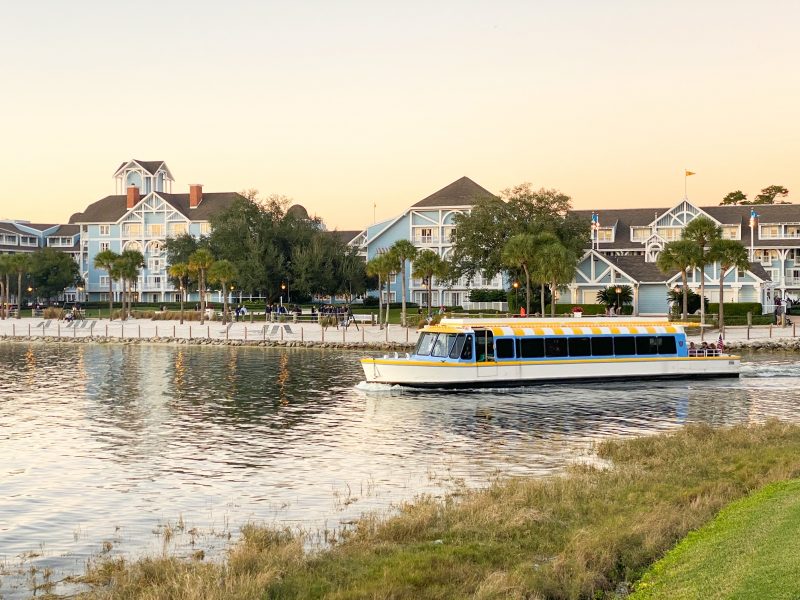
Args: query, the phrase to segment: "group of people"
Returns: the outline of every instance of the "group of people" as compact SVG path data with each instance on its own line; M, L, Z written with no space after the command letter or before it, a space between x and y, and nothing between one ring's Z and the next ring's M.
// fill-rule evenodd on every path
M698 346L694 342L690 342L688 348L688 354L690 357L695 356L717 356L721 354L724 346L721 336L720 339L716 345L712 343L710 344L704 341Z

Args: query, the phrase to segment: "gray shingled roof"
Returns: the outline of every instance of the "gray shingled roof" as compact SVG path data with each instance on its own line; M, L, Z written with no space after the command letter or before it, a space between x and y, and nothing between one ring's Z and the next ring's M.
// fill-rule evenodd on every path
M48 237L67 236L72 236L76 235L80 233L80 226L73 224L65 224L67 225L62 225L56 230L48 235Z
M655 263L645 262L645 256L621 256L617 257L607 256L603 257L619 269L619 270L632 277L638 282L649 283L659 283L668 281L680 271L676 268L665 274L658 267ZM756 276L766 281L771 281L770 275L760 263L756 262L751 262L748 270Z
M331 235L339 238L342 242L346 244L353 240L356 237L364 231L362 230L345 230L341 231L337 230L327 232Z
M208 193L204 192L202 201L196 209L189 209L189 194L173 194L158 192L155 194L162 198L189 219L199 221L206 221L214 214L226 209L238 198L244 198L236 192ZM70 223L98 223L117 222L127 211L127 199L125 195L113 195L106 197L91 204L81 213L77 213L70 218Z
M465 206L474 205L479 198L488 197L496 198L496 196L467 177L464 176L427 197L414 204L413 207Z

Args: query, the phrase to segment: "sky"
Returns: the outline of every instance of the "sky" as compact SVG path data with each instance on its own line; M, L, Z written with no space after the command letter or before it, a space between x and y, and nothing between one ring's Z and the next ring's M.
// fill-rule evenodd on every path
M0 24L0 217L60 223L92 202L114 192L113 172L129 158L166 161L176 179L173 192L187 192L189 183L202 183L209 192L252 190L289 197L323 219L329 229L356 230L386 219L464 175L495 193L523 182L570 194L575 208L666 207L679 203L684 193L684 168L698 173L687 180L690 201L711 206L737 188L752 196L767 185L782 184L800 199L800 36L796 35L800 4L795 1L508 0L369 2L354 1L140 0L133 4L92 0L9 3Z

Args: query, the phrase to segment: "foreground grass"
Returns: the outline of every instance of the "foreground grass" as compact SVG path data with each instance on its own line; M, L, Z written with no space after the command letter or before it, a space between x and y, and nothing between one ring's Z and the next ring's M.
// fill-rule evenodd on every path
M797 598L800 594L800 503L800 479L774 484L723 509L712 522L699 530L691 533L663 559L656 563L641 580L631 600L715 598Z
M365 517L345 541L328 551L310 555L302 553L302 541L293 535L251 527L244 528L242 539L222 565L167 558L99 564L88 575L96 587L84 597L93 599L286 598L611 598L619 585L633 582L689 532L711 520L722 507L762 486L800 476L800 427L772 421L766 425L723 429L692 425L673 434L602 443L597 453L611 464L611 468L573 467L565 476L546 479L514 479L443 501L424 497L404 507L398 516L387 519Z

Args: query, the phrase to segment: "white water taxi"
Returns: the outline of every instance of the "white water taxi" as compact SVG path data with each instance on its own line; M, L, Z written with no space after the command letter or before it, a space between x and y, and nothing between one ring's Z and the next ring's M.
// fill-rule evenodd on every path
M393 384L415 387L501 387L560 381L568 382L607 379L739 377L740 357L726 354L715 348L700 351L689 348L684 330L684 324L658 320L617 317L584 319L443 319L440 324L422 328L415 350L409 354L360 359L368 383Z

